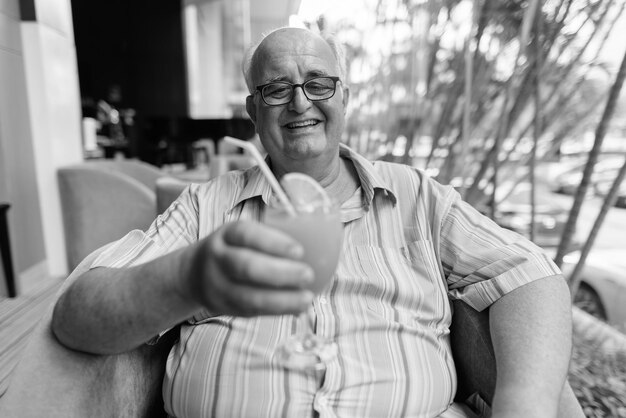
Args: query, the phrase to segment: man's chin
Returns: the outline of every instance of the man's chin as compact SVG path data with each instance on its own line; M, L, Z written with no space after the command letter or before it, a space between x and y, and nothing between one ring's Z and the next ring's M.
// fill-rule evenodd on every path
M293 159L301 160L314 158L322 154L326 148L326 140L318 137L304 137L302 138L293 138L285 142L285 148L286 154L290 156Z

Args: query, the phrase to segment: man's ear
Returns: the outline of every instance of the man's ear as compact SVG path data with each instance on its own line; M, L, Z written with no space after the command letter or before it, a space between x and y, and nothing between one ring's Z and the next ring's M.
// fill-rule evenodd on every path
M254 101L254 96L249 94L246 98L246 110L251 119L254 124L256 124L256 107Z
M350 93L349 86L348 88L347 86L343 88L343 97L342 101L344 109L344 115L347 111L347 108L349 100Z

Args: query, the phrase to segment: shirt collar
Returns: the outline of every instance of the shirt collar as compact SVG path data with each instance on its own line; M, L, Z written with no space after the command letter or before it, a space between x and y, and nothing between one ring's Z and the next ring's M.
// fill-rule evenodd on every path
M397 201L396 195L391 186L389 181L385 181L380 175L372 163L364 157L358 154L346 145L340 143L340 156L348 158L352 161L357 171L361 183L361 187L363 194L363 203L366 208L369 208L377 191L382 192L395 205Z
M340 156L350 159L353 163L356 169L361 184L363 204L366 209L370 207L376 192L379 191L389 198L394 205L397 201L396 195L388 181L385 181L376 170L373 164L364 157L358 154L344 144L340 144ZM273 190L258 166L254 166L243 173L244 179L244 186L239 196L234 202L234 207L246 200L257 197L261 197L264 203L268 204ZM267 157L265 162L269 162L269 157Z
M257 197L261 197L266 206L269 202L272 194L272 189L270 183L268 182L258 166L253 166L242 174L245 177L243 182L244 186L238 198L234 202L234 207L246 200ZM267 157L266 162L268 161L269 157Z

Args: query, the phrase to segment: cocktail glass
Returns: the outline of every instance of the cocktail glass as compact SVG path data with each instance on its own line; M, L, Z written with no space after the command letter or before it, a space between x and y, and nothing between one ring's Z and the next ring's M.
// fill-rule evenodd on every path
M321 203L303 208L296 207L297 215L290 214L278 201L274 201L265 209L264 222L288 234L301 243L304 249L303 261L310 265L314 271L315 279L309 289L316 294L322 292L330 283L336 269L340 254L343 234L338 207L333 204L329 205ZM322 336L315 334L308 320L310 316L314 318L313 305L299 315L298 321L307 325L306 330L291 336L278 347L276 354L279 361L282 365L290 369L303 370L323 370L327 362L331 360L337 353L337 347L335 342Z

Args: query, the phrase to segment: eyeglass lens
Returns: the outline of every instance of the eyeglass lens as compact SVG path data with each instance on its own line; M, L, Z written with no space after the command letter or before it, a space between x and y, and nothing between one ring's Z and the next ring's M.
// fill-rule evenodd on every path
M334 95L336 86L335 82L332 78L324 77L319 77L307 81L301 85L283 82L279 82L271 83L262 88L262 93L263 99L269 104L275 105L288 103L292 100L295 87L302 86L305 96L310 100L322 100L330 98Z

